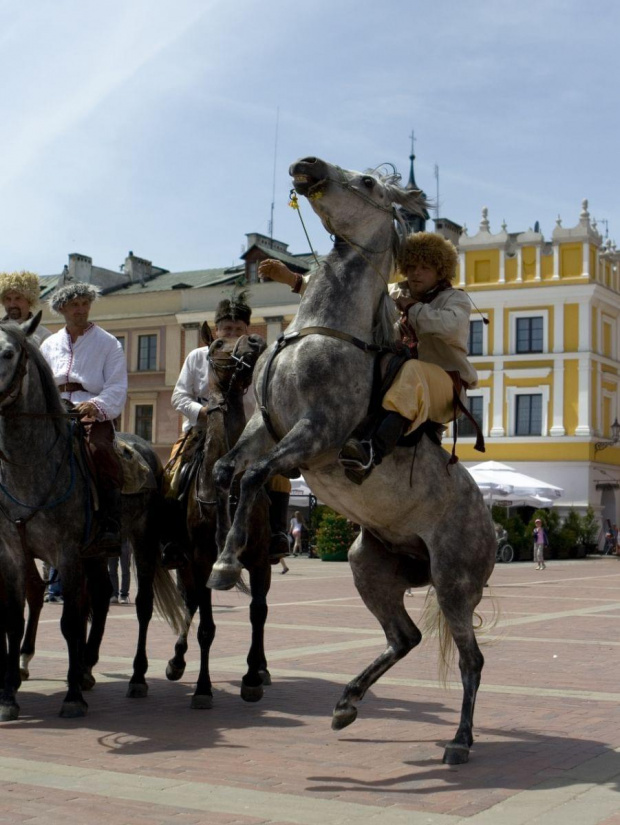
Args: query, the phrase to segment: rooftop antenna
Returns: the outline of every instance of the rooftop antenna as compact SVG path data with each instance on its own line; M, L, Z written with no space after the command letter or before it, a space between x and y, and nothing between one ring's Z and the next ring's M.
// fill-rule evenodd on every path
M270 238L273 243L274 227L275 192L276 186L276 168L278 144L279 124L279 107L277 107L276 124L274 147L273 181L272 188L272 197L269 227Z
M434 174L436 182L436 193L435 214L435 220L439 219L439 167L437 163L435 163L434 168Z

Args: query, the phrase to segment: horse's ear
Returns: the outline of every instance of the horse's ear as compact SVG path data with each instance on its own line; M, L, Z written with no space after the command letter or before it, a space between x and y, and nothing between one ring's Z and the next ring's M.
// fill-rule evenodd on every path
M200 336L202 341L205 346L209 346L213 341L214 337L209 326L205 320L200 328Z
M393 203L397 203L408 211L418 214L424 217L428 217L427 211L432 205L426 198L424 194L421 190L406 190L399 186L390 185L386 187L389 195Z
M30 319L24 322L20 325L22 329L25 333L28 338L33 335L39 325L42 315L42 310L38 310L40 311Z

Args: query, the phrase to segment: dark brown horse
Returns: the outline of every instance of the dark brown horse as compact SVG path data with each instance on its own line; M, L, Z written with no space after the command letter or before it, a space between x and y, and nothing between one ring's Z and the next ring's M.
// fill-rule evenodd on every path
M200 619L197 634L201 652L199 677L191 703L193 709L207 709L212 707L213 699L209 668L209 654L216 630L212 609L212 592L206 585L217 557L216 534L216 495L212 474L214 463L236 443L246 423L243 398L251 383L254 364L266 345L259 335L249 335L236 340L216 339L209 348L209 384L207 393L209 408L206 424L198 426L195 436L203 429L204 445L196 459L199 465L187 497L186 525L189 548L189 561L178 570L178 583L185 600L188 614L187 626L176 641L174 657L169 661L166 674L170 680L180 680L186 668L187 637L192 618L198 610ZM251 538L240 559L241 564L249 572L250 612L252 639L247 659L248 669L242 680L241 697L248 702L262 699L263 685L271 683L264 651L264 630L267 614L267 596L271 582L271 567L268 556L270 537L268 499L262 490L251 512Z

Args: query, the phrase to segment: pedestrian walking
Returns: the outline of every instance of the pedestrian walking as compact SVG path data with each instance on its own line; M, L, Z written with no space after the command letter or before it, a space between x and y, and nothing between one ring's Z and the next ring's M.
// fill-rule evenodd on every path
M121 554L120 558L114 557L108 559L108 570L113 590L113 593L110 599L110 604L129 604L131 549L131 544L127 539L123 539L121 546ZM119 572L118 574L119 562L121 571L120 584L119 589Z
M544 548L549 545L547 534L542 524L542 519L536 519L533 533L534 541L534 559L536 562L536 570L543 570L547 568L544 560Z

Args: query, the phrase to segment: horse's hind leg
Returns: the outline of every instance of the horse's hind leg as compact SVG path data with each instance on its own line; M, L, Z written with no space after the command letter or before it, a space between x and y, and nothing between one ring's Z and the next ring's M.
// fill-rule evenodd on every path
M148 685L145 679L148 668L147 641L148 630L153 613L154 595L155 559L143 558L148 544L135 541L134 557L136 565L137 589L135 603L139 629L137 646L133 662L133 671L126 694L127 698L145 698L148 693ZM154 536L149 543L155 553L159 553L159 546Z
M194 593L192 565L189 564L177 571L177 583L186 607L185 627L176 640L173 657L168 661L166 669L166 678L171 681L178 681L183 677L186 667L186 661L185 656L188 649L188 634L194 616L198 606Z
M404 608L404 591L411 585L406 573L406 559L387 550L384 545L363 528L349 552L349 558L357 590L368 608L379 621L386 635L387 649L347 685L333 712L332 726L333 730L340 730L353 722L357 716L356 702L361 700L370 686L421 641L421 634Z
M26 579L26 598L28 606L28 619L25 632L20 651L20 673L22 680L27 680L29 676L29 664L34 656L37 632L40 615L43 605L45 585L37 570L33 560L31 560Z
M463 697L460 721L455 737L445 748L443 762L449 764L461 764L468 761L470 749L473 743L473 720L476 697L480 682L484 659L477 642L473 626L473 612L482 595L482 585L468 584L465 576L457 587L452 579L449 586L443 588L440 580L434 583L440 607L459 652L459 666L463 688Z
M271 678L267 666L264 648L264 631L268 610L266 595L269 589L271 576L271 565L266 561L250 570L250 582L252 597L250 605L250 619L252 630L252 640L247 659L248 669L242 680L241 698L248 702L257 702L263 697L263 686L271 684Z

